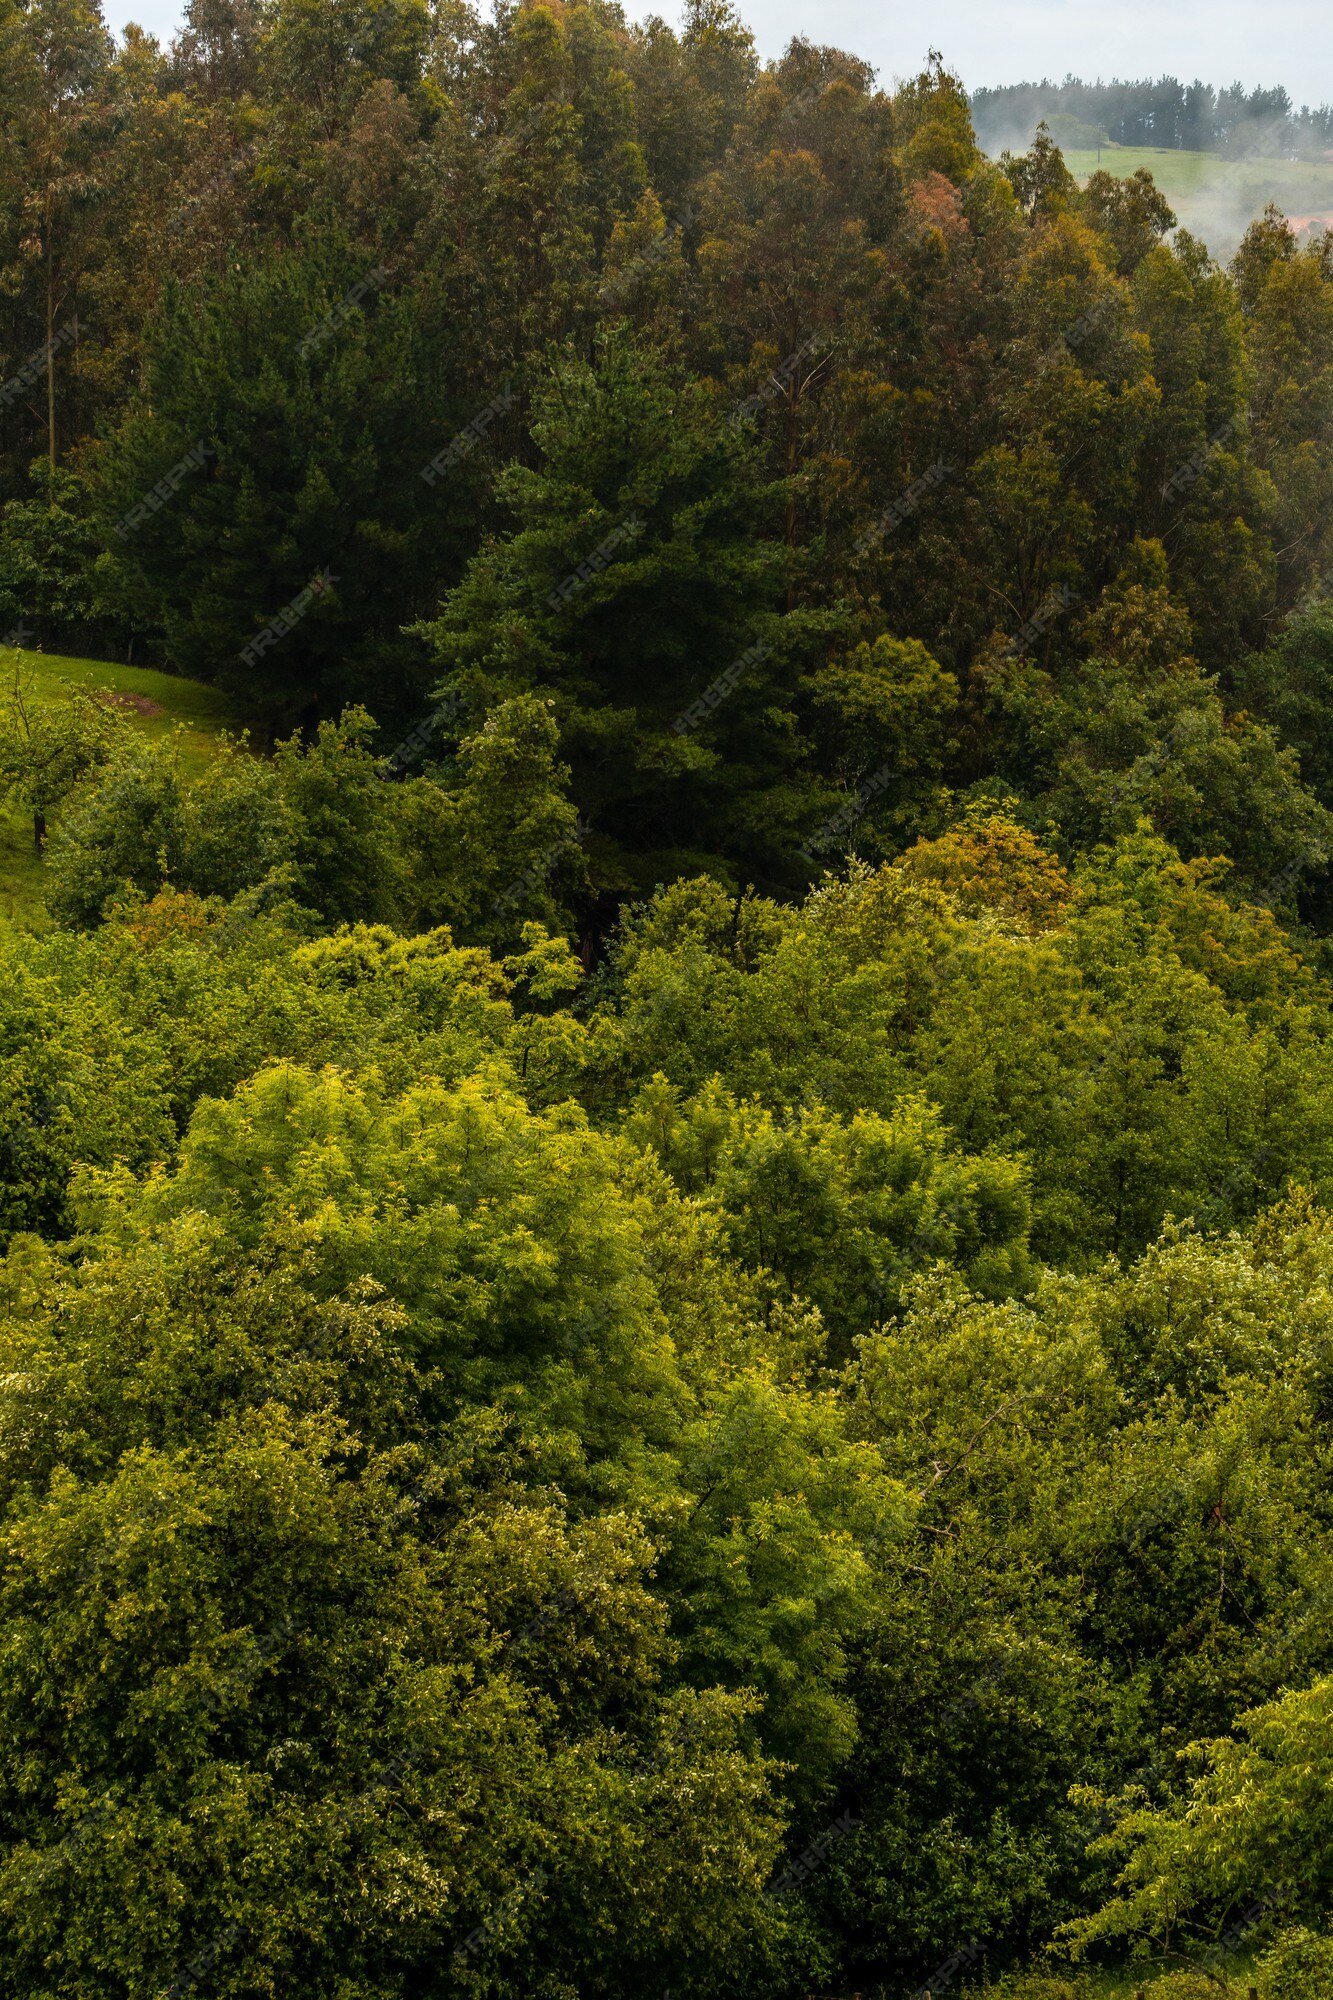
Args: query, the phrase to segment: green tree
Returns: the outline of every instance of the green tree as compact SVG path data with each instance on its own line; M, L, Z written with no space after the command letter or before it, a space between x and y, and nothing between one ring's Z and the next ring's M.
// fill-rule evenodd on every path
M1048 220L1074 206L1077 186L1046 123L1042 121L1038 126L1032 145L1025 155L1002 154L999 162L1025 214L1032 220Z
M1176 224L1176 217L1145 167L1126 178L1099 171L1090 176L1083 193L1083 207L1094 227L1109 240L1114 249L1118 275L1129 278L1140 262Z
M48 821L88 775L111 760L124 736L117 715L107 702L86 691L76 690L66 701L41 703L34 698L31 680L24 682L22 668L16 665L12 684L0 704L0 788L6 797L20 802L31 815L35 851L40 856L45 848Z
M36 461L30 471L31 497L13 497L6 506L0 529L0 616L29 626L30 634L47 646L83 650L93 634L120 636L120 622L108 603L105 584L98 568L102 545L92 513L86 480L62 467L52 468L45 459Z
M532 433L542 464L509 468L500 487L517 525L483 550L426 632L447 675L440 688L475 718L513 692L536 689L552 695L575 804L590 825L587 853L594 888L615 893L675 871L688 859L786 870L800 830L836 799L803 771L795 697L802 669L828 622L818 614L784 610L783 592L791 561L779 538L782 487L766 476L745 424L731 423L699 383L674 379L669 369L616 334L603 344L596 366L560 361L542 395Z
M49 907L61 922L84 927L98 924L118 897L152 896L165 881L180 877L184 866L184 784L174 746L163 748L126 740L119 755L108 761L73 797L54 830L49 847Z
M160 629L167 656L181 670L219 681L271 726L330 715L354 693L372 699L385 720L409 715L425 673L398 627L425 603L449 562L452 479L423 480L433 437L454 431L442 332L431 332L408 298L389 296L387 270L363 264L346 245L319 239L296 248L279 262L234 271L202 292L169 300L147 362L145 392L106 447L97 475L108 528L169 482L169 495L127 539L120 553L128 600L143 625Z
M484 1412L441 1434L422 1377L395 1355L395 1313L358 1290L319 1302L285 1275L230 1260L224 1226L189 1220L166 1262L149 1247L112 1252L93 1288L64 1295L70 1341L24 1307L10 1358L48 1374L50 1424L4 1466L8 1760L1 1776L12 1830L0 1890L8 1992L38 1975L76 1992L90 1954L128 1985L171 1983L205 1965L219 1990L298 1977L315 1992L338 1993L349 1977L385 1996L428 1970L460 1995L495 1977L553 1996L574 1976L606 1995L679 1969L688 1990L724 1960L739 1971L772 1938L778 1911L761 1894L781 1829L768 1765L743 1746L744 1699L667 1691L668 1634L646 1579L652 1544L623 1511L580 1523L521 1477L522 1442ZM55 1439L59 1413L102 1434L96 1450ZM624 1908L640 1875L653 1885L630 1926ZM130 1386L151 1377L157 1386L151 1415ZM34 1785L30 1745L47 1738L43 1775Z
M566 794L569 772L557 762L558 732L549 701L527 693L500 704L477 732L459 743L453 784L447 785L430 778L407 781L397 798L397 837L404 851L407 895L420 922L448 922L466 936L501 946L513 943L527 920L570 928L572 908L586 879L581 847L584 831Z
M56 468L64 431L74 430L62 408L61 389L77 346L88 271L108 245L99 239L98 213L109 128L104 84L113 46L96 0L42 0L34 6L7 5L0 29L0 80L7 109L3 150L6 224L3 254L8 298L21 303L15 358L26 362L16 382L31 416L40 415L38 432L52 473Z

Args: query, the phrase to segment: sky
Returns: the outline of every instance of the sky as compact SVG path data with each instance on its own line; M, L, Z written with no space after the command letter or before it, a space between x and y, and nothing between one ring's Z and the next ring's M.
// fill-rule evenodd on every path
M737 0L765 58L777 54L794 33L846 48L876 64L882 84L919 69L930 46L938 47L969 88L1074 73L1086 79L1173 74L1187 81L1197 76L1212 84L1285 85L1297 104L1333 102L1333 25L1327 0L1120 0L1095 7L1089 0L936 0L928 7L906 4L867 6L856 0ZM175 30L182 10L180 0L103 0L109 25L119 29L129 18L164 38ZM672 20L679 12L673 0L626 0L633 16L655 11Z
M773 54L796 32L847 48L876 64L882 84L919 69L929 46L936 47L969 88L1074 74L1089 80L1169 74L1222 86L1241 80L1248 87L1285 85L1296 104L1333 102L1333 20L1327 0L1115 0L1115 4L1092 5L1089 0L935 0L928 8L899 3L870 7L846 0L741 0L741 11L755 29L763 54Z

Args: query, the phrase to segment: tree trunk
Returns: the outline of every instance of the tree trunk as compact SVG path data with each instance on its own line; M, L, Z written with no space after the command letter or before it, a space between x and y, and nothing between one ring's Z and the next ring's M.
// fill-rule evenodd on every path
M38 857L43 856L47 833L47 823L45 814L36 810L33 815L33 826L34 850Z
M54 472L56 461L56 436L54 367L55 307L54 284L53 202L51 189L48 183L46 207L46 369L48 436L48 453L50 468Z

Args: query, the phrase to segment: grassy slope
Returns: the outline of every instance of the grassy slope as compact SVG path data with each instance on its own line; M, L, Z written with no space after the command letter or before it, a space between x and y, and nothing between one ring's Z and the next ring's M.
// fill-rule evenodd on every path
M1099 163L1095 151L1070 151L1065 157L1070 171L1082 180L1099 166L1114 175L1126 176L1145 166L1175 209L1180 223L1203 238L1215 256L1226 257L1233 251L1250 220L1261 214L1266 204L1273 201L1290 217L1333 216L1333 163L1288 161L1268 158L1232 159L1209 153L1147 148L1115 148L1103 146Z
M235 725L228 703L216 691L202 684L148 669L6 648L0 650L0 684L11 686L17 670L23 685L38 700L56 700L77 685L96 688L152 703L161 713L138 713L127 706L126 711L134 727L151 739L164 740L176 732L177 750L185 770L196 769L209 757L220 730ZM30 924L42 919L41 868L32 848L31 822L19 809L0 805L0 921Z

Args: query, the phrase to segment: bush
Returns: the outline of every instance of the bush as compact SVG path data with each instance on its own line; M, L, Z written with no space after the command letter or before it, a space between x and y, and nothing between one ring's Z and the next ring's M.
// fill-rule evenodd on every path
M135 746L106 769L106 773L76 797L52 835L48 851L50 878L48 904L59 921L84 929L98 923L111 899L129 888L151 897L166 879L181 875L185 849L184 809L180 776L174 757L154 748Z
M1295 1926L1283 1930L1261 1959L1257 1969L1257 1984L1262 2000L1326 2000L1333 1991L1333 1937Z

